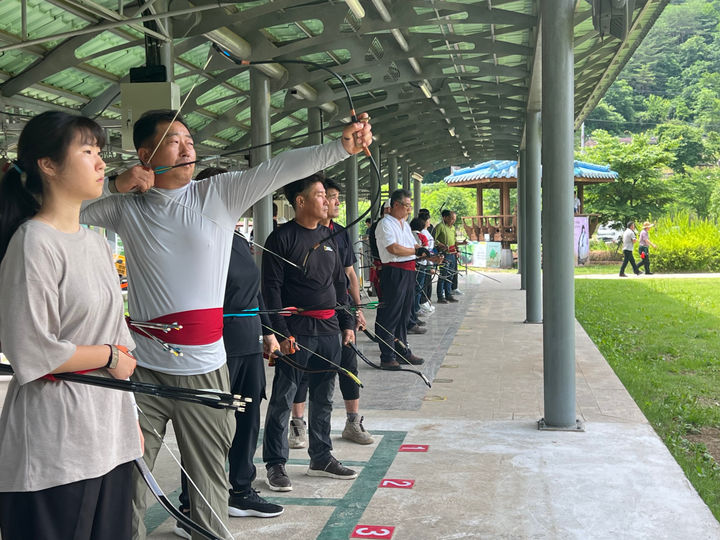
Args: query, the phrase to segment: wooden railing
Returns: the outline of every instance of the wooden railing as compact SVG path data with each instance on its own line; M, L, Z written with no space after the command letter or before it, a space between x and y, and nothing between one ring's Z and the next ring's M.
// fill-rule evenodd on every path
M470 240L484 241L486 238L490 241L495 241L513 243L517 242L517 219L515 215L487 215L483 216L472 216L462 217L462 221L466 234Z

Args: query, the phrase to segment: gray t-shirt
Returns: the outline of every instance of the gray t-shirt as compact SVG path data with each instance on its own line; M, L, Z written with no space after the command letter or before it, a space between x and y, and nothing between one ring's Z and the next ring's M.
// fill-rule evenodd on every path
M199 182L192 182L178 189L157 189L144 194L129 194L108 196L88 206L81 213L82 223L102 226L117 232L123 241L127 257L129 314L133 320L148 321L166 315L189 311L222 308L234 230L237 220L255 202L295 179L306 177L347 158L348 154L339 140L324 145L287 151L249 170L224 173ZM197 345L181 345L183 356L177 357L165 351L155 342L140 334L133 334L137 345L136 356L140 366L173 375L195 375L209 373L221 367L226 360L222 338L212 343ZM165 341L172 342L173 333L162 336Z
M632 251L634 242L636 238L635 232L631 228L627 228L623 235L623 250Z
M103 475L120 465L141 456L133 395L126 392L63 381L49 381L41 378L68 360L76 352L76 345L121 344L132 350L135 345L124 322L122 298L117 276L107 242L95 232L84 228L69 235L37 220L30 220L22 225L12 238L0 268L0 343L15 372L10 384L0 417L0 492L17 491L35 491ZM106 369L99 369L93 375L110 376Z

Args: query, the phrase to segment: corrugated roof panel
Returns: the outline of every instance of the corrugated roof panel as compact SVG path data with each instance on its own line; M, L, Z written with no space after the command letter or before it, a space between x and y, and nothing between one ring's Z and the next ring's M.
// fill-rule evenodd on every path
M12 76L19 74L21 72L36 60L37 56L18 50L11 50L0 56L0 70Z
M80 94L90 99L106 90L111 84L111 83L98 77L74 68L69 68L52 75L41 81L50 86L69 92Z

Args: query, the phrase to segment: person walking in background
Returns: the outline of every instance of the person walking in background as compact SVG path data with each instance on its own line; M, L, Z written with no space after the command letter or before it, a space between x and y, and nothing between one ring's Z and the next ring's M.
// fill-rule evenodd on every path
M650 241L649 236L649 229L654 225L647 221L643 225L643 229L640 233L639 238L639 253L641 260L641 265L644 265L644 273L647 275L653 275L650 271L649 254L649 247L651 246L655 249L657 249L657 245Z
M634 221L628 221L626 230L623 235L623 249L624 259L619 272L620 277L627 277L624 272L628 262L632 265L633 270L636 275L640 275L640 272L636 264L633 254L633 247L637 239L635 232L635 225Z

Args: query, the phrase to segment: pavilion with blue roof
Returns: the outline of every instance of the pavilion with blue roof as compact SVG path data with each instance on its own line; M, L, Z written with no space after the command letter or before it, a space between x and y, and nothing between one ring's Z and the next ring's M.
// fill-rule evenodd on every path
M517 242L517 210L511 208L510 197L510 188L517 188L518 162L513 160L490 160L474 166L456 170L443 179L448 185L460 187L475 187L477 191L477 216L462 216L462 223L470 240L482 240L486 238L503 243L503 247L508 248L510 244ZM574 179L580 204L576 215L583 215L584 191L584 185L613 182L619 174L606 165L600 165L574 160ZM484 189L500 189L500 215L483 215L483 193ZM589 214L590 220L590 235L594 231L598 220Z

